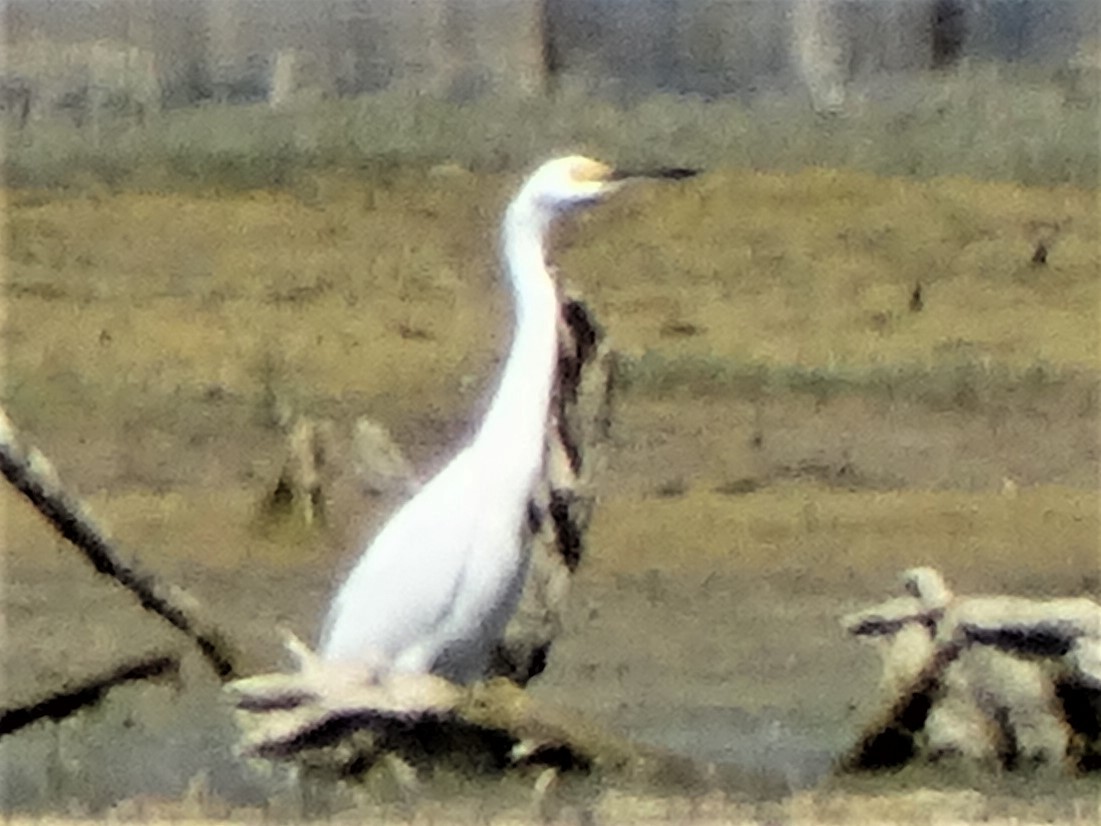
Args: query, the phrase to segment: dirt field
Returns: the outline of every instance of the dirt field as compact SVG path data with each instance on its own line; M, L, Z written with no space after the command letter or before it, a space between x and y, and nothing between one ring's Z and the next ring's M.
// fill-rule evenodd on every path
M874 779L826 779L831 764L875 707L876 656L840 633L839 615L887 594L901 568L933 563L962 591L1101 594L1098 494L1100 313L1097 193L951 180L917 182L830 171L783 175L717 170L694 183L639 191L565 229L558 240L563 277L582 291L625 356L623 385L600 504L566 632L534 690L638 738L698 757L767 771L797 796L768 803L754 787L694 798L687 791L583 789L563 795L560 812L532 812L529 791L428 791L413 801L380 791L371 811L401 823L553 817L590 822L1095 822L1099 781L1047 772L1002 778L937 766ZM312 639L330 592L393 501L364 499L341 466L326 526L311 537L260 530L257 507L279 471L282 437L273 423L286 410L331 418L340 433L361 413L387 424L419 469L437 466L481 412L508 335L507 305L492 261L496 214L516 178L440 169L319 177L295 190L228 195L45 190L9 192L4 405L140 564L192 590L226 629L252 671L280 664L277 625ZM281 818L346 812L343 797L321 807L232 757L233 725L201 663L188 661L182 687L121 688L98 709L58 725L37 725L0 743L7 810L55 815ZM5 489L3 707L145 651L180 645L119 589L98 579L15 495ZM1031 262L1039 242L1050 247L1046 264ZM910 307L919 282L923 306Z

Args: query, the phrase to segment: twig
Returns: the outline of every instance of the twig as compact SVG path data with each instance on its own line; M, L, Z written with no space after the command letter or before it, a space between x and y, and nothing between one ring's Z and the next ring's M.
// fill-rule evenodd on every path
M80 502L65 491L55 470L47 458L33 447L23 448L6 413L0 407L0 471L35 507L65 539L80 549L98 572L112 578L135 595L143 608L157 614L190 638L220 678L227 680L235 677L235 668L227 645L217 630L174 601L171 595L173 589L160 583L151 575L123 563L100 529L95 525Z
M943 673L967 648L986 647L1024 661L1047 661L1044 677L1063 706L1061 722L1084 744L1078 755L1079 766L1088 766L1101 723L1096 699L1101 692L1101 605L1085 597L1038 600L1006 595L984 596L953 595L937 570L926 567L907 570L904 579L908 595L845 617L842 623L851 635L893 637L905 627L922 626L931 644L919 673L897 691L889 706L876 716L842 762L843 769L856 770L879 769L902 765L914 757L918 749L914 735L923 730L932 707L953 690L944 685ZM1012 710L1019 702L1016 692L999 678L1007 693L982 702L982 713L1009 744L1017 737L1005 717L987 709L999 706ZM1008 769L1017 752L998 749L999 758ZM990 667L977 666L981 673Z
M941 697L943 673L960 655L962 648L957 642L947 642L937 646L921 670L884 712L877 716L854 747L838 763L843 771L873 770L900 766L913 758L916 748L914 738L924 727L933 705Z
M85 707L96 705L110 689L127 682L178 675L179 662L176 657L168 655L152 655L142 659L122 664L106 674L87 680L74 688L54 693L32 704L0 711L0 737L10 734L42 719L60 720Z

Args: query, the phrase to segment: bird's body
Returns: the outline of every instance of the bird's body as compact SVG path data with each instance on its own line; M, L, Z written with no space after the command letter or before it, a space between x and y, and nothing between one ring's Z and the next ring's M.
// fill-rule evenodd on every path
M479 471L484 458L468 446L406 504L383 529L353 571L336 598L321 653L325 660L360 663L374 674L435 672L460 683L475 679L489 654L488 647L503 629L518 599L526 562L519 548L519 526L507 507L495 507L495 495L489 486L479 488ZM455 491L467 491L467 496L455 496Z
M565 209L593 202L619 187L619 179L605 164L574 156L545 163L529 179L506 211L501 248L515 299L516 320L514 338L498 388L483 423L471 442L392 517L365 553L334 600L320 650L323 660L362 665L377 679L392 673L435 673L460 683L483 677L493 645L499 639L519 600L528 562L524 539L528 502L541 473L557 353L558 298L556 286L545 261L545 237L554 218ZM663 177L685 177L684 170L674 170Z

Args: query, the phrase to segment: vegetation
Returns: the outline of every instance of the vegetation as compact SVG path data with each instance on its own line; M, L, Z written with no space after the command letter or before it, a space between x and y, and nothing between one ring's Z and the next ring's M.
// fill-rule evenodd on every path
M889 85L865 91L844 117L816 117L801 95L762 99L750 105L732 100L658 94L615 102L564 92L556 97L515 100L486 99L460 104L402 92L384 92L346 100L315 101L275 112L264 104L217 105L137 115L108 112L79 125L62 116L9 131L3 169L10 186L68 187L92 179L113 187L155 188L191 186L243 189L293 185L304 171L338 167L378 172L398 165L456 163L476 171L517 170L561 149L581 147L625 162L670 161L702 165L794 170L807 165L856 168L887 175L965 175L1038 184L1093 185L1098 179L1098 99L1088 80L1070 72L1056 79L1031 77L1025 69L981 65L950 74L921 78L891 78Z
M910 564L937 564L960 590L1096 594L1098 409L1101 339L1096 100L1077 101L1051 85L1000 86L984 75L911 90L848 117L820 121L779 100L748 110L732 102L653 98L621 107L581 100L459 107L392 96L325 102L303 112L213 107L75 127L39 122L8 136L2 403L127 548L210 604L259 671L279 662L272 628L286 624L311 640L323 604L365 530L386 511L343 479L327 531L291 542L253 532L255 510L277 475L287 410L349 422L364 412L388 426L419 468L430 468L479 413L508 338L508 313L494 258L498 216L522 169L553 149L577 148L617 160L704 163L710 173L686 184L644 187L562 230L557 261L622 352L621 401L578 597L577 625L537 690L618 726L665 724L694 738L697 709L733 708L749 720L780 719L819 745L842 749L874 666L836 627L836 618ZM197 770L213 775L213 804L184 800L188 818L218 811L217 795L269 800L230 752L231 729L197 679L174 705L153 692L51 730L0 743L0 763L13 769L10 805L77 800L100 814L128 795L139 819L178 807L132 800L149 786L179 797ZM12 641L0 658L8 695L36 696L40 684L167 641L69 557L32 512L5 490L4 606ZM602 791L593 809L610 822L754 819L766 821L1088 820L1097 785L1076 779L1027 799L1018 777L986 791L900 792L929 779L887 778L878 786L796 796L773 809ZM398 816L431 820L437 802L427 796ZM297 799L285 789L268 814L295 816ZM484 819L483 796L475 795L470 820Z
M921 182L815 170L791 174L724 169L687 186L641 188L623 202L585 217L562 237L561 269L592 303L625 357L625 386L643 395L700 394L748 399L782 390L823 399L853 393L893 401L917 401L932 408L984 410L1059 396L1082 416L1096 416L1101 310L1098 301L1098 228L1092 192L1068 187L1046 189L948 179ZM372 182L313 172L287 191L249 191L214 199L186 194L13 191L9 197L7 380L5 394L16 415L47 421L72 406L100 409L108 420L118 407L171 411L183 399L213 393L254 404L263 420L277 395L305 404L353 398L394 422L440 402L450 411L471 410L493 373L492 354L504 348L508 322L494 259L496 219L514 174L395 168ZM1030 260L1038 243L1051 247L1044 265ZM924 293L920 310L911 307L916 284Z

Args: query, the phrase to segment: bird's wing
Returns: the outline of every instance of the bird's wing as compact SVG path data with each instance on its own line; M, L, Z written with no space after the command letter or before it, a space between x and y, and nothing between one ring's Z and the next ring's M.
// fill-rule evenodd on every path
M400 651L430 635L446 615L464 574L471 536L479 516L478 498L480 494L469 452L461 453L395 514L369 546L336 597L329 616L321 650L326 659L357 659L370 654L388 660Z

